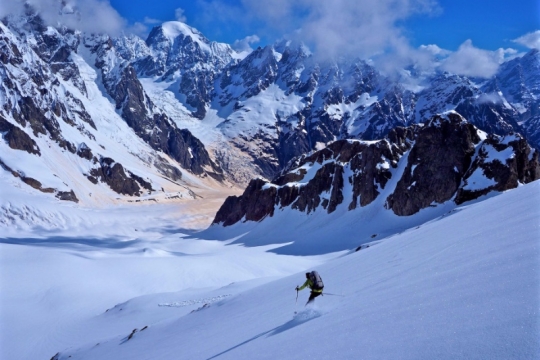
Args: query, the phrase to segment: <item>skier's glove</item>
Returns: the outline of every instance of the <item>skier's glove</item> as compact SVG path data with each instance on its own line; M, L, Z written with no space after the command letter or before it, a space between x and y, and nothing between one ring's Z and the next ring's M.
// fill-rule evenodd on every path
M299 286L296 286L295 290L298 291L299 290Z

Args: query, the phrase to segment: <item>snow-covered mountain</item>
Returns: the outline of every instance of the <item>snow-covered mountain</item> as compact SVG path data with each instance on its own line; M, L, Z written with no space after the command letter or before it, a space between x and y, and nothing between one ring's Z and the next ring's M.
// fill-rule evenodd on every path
M282 173L271 181L253 179L242 195L229 197L218 211L209 232L222 230L222 226L229 227L228 234L245 234L248 228L251 232L237 241L250 245L261 245L260 237L272 228L279 242L292 242L291 249L307 248L312 244L317 244L348 230L348 226L336 226L336 222L355 222L361 219L368 222L358 233L354 241L369 241L369 235L390 232L386 219L395 224L402 222L414 226L441 215L458 205L511 189L530 182L540 179L539 150L532 149L520 135L499 136L485 133L469 123L456 112L449 112L443 116L435 116L425 124L393 129L385 139L376 141L340 140L331 143L325 148L295 159ZM319 222L321 231L309 234L305 228L314 221ZM295 228L282 232L279 224L287 223L294 218ZM328 243L327 249L344 250Z
M15 178L9 186L22 182L30 186L29 191L44 191L60 199L88 202L90 193L105 193L103 200L120 198L131 201L134 196L149 195L154 201L159 193L180 192L201 181L217 187L227 183L245 185L258 176L273 179L288 167L289 162L337 140L376 140L384 138L396 128L425 123L434 115L454 110L483 131L503 136L517 133L538 149L538 71L540 56L537 50L505 63L493 78L483 81L446 73L422 74L422 86L413 91L403 84L379 72L369 60L353 59L320 62L304 45L290 41L280 41L247 54L234 51L229 45L210 41L197 30L181 22L167 22L155 27L146 40L133 35L113 37L46 25L30 6L25 17L6 17L1 23L0 116L3 142L2 167Z
M499 72L483 87L484 92L491 94L494 93L500 94L502 98L497 100L498 103L509 102L512 106L519 114L518 119L524 132L531 143L538 147L540 136L540 107L539 103L540 95L540 51L533 49L522 57L511 60L501 65Z
M86 206L97 206L118 201L129 202L142 195L143 200L158 201L173 197L192 198L193 194L189 187L202 185L201 181L220 182L224 180L222 170L210 157L203 143L185 129L178 128L146 95L133 69L128 63L118 62L113 47L107 47L108 39L102 36L88 36L70 29L45 26L39 16L29 9L26 17L4 19L0 24L0 75L2 82L0 89L0 128L2 132L0 163L4 172L2 187L8 192L24 183L29 186L23 191L48 193L60 200L79 202ZM2 222L11 223L9 219L17 207L4 195L2 207L8 215Z

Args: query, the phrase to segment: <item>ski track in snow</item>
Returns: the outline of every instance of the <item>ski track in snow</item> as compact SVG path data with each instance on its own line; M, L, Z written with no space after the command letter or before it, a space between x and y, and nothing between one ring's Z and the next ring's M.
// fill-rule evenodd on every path
M210 304L221 300L226 298L230 296L232 296L232 294L227 294L225 295L220 295L215 297L207 298L192 300L187 300L178 302L168 303L162 303L158 304L158 306L163 307L183 307L201 303L206 304Z

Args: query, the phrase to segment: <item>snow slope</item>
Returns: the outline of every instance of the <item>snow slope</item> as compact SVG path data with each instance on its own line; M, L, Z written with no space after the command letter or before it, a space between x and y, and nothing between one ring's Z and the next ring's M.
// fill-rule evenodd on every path
M212 247L216 251L214 260L229 256L230 263L193 262L182 265L204 278L194 282L208 287L222 282L216 275L238 280L253 278L251 282L193 293L185 290L176 294L158 293L186 288L175 283L179 269L170 264L175 255L154 264L131 260L122 262L123 256L110 249L83 251L76 246L65 247L54 245L38 252L31 246L1 244L4 283L21 296L17 299L13 291L3 292L3 303L9 305L8 324L14 325L12 317L16 310L44 321L46 309L71 308L73 313L62 314L67 318L56 320L70 324L61 331L54 324L42 325L44 332L41 336L28 328L32 321L25 317L20 317L28 326L18 325L34 335L31 341L43 350L53 343L60 352L59 359L332 359L540 359L540 242L540 208L538 204L540 185L538 181L478 203L458 208L441 218L373 243L367 248L315 265L321 259L307 258L301 265L298 258L259 252L269 247L244 248L237 245L222 247L220 243L185 240L175 245L186 253L198 252L202 260L209 260ZM290 276L283 276L303 266L317 269L323 277L328 295L317 298L315 307L303 308L308 292L301 292L296 307L294 287L303 281L303 271ZM54 279L58 275L46 266L62 263L62 259L83 262L69 278L71 288ZM45 294L31 291L34 286L24 286L31 272L23 263L32 258L41 272L39 286ZM66 291L86 289L86 294L78 294L76 306L67 300ZM104 314L104 306L113 298L127 300ZM11 358L33 358L27 356L14 356L23 350L8 342ZM264 282L264 276L277 276L281 279L257 287L257 278ZM135 291L123 290L138 287L145 297L134 297ZM163 241L158 242L165 252L173 249ZM89 270L98 269L99 285ZM133 252L133 246L127 245L121 252ZM121 288L115 288L118 278L123 279ZM207 246L206 254L200 254L202 245ZM156 252L149 259L165 255ZM85 316L80 316L75 309L81 309ZM26 303L14 303L24 298ZM89 306L96 301L100 306Z
M297 272L321 262L327 257L302 257L280 256L267 251L273 247L247 248L222 242L186 239L186 235L209 224L219 202L206 195L204 200L152 205L130 205L99 209L78 209L73 205L65 209L51 206L49 215L46 205L35 215L32 206L28 206L29 215L39 216L57 224L50 229L46 224L28 229L23 227L13 231L0 231L0 359L48 359L59 350L91 341L98 342L115 335L129 331L143 323L150 325L170 318L171 314L183 315L199 307L210 299L237 294L242 290Z

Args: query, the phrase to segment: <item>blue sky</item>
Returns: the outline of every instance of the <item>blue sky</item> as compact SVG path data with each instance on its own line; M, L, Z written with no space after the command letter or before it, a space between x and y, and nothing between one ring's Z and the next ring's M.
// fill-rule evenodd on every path
M511 41L525 34L540 29L540 0L439 0L427 11L405 15L392 23L414 48L423 44L435 44L444 49L455 50L466 40L471 39L476 47L491 50L499 48L521 47ZM176 15L182 15L187 23L197 28L211 40L232 43L236 40L252 35L257 35L261 40L257 45L263 45L276 39L302 25L305 20L307 5L302 8L291 9L285 20L289 25L276 24L280 18L261 15L253 1L247 0L212 1L208 0L162 0L150 2L146 0L110 0L112 7L131 24L144 23L150 28L154 25L152 20L161 21L175 20ZM291 2L286 0L274 1L276 7ZM366 8L374 4L370 1L366 1ZM181 8L180 14L175 14L175 10ZM392 11L392 6L385 9Z

